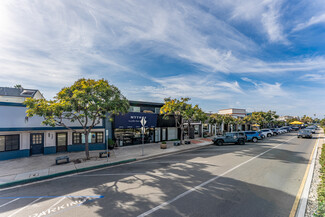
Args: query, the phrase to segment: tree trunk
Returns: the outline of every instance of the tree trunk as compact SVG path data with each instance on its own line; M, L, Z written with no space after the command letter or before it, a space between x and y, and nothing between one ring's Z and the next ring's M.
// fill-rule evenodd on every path
M86 159L89 160L90 159L89 154L89 143L88 142L89 132L86 131L85 134L85 149Z
M184 136L184 131L183 120L181 117L181 139L180 144L183 144Z
M188 139L190 139L190 121L188 121Z

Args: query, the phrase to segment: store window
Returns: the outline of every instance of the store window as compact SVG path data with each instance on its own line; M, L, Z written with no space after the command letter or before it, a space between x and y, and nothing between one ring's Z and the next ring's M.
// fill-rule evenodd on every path
M90 132L88 136L88 143L103 143L104 137L104 136L103 132ZM84 144L85 142L85 135L82 133L73 133L73 144Z
M3 135L5 136L0 136L0 152L9 151L19 150L20 142L20 136L18 135Z
M118 144L123 145L131 145L142 144L142 133L141 128L131 128L129 129L115 129L114 132L115 139L117 140ZM155 137L154 139L155 129L153 128L147 128L144 135L143 136L144 143L149 143L154 142Z
M78 133L74 132L73 135L73 144L80 144L81 142L81 133Z
M140 112L140 107L136 106L130 106L130 107L129 111L132 112Z
M156 114L160 114L160 108L155 108L155 112Z

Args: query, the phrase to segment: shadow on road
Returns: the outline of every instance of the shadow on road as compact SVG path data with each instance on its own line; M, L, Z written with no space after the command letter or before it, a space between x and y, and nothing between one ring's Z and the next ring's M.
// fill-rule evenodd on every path
M1 197L18 196L55 196L81 194L103 195L103 198L87 203L82 206L75 207L73 211L68 210L62 213L63 216L78 216L78 212L84 214L89 212L89 216L94 212L101 216L136 216L153 208L182 194L190 189L216 177L215 171L220 165L216 162L216 158L226 156L250 158L269 150L272 146L261 143L255 143L250 145L226 147L222 149L217 146L213 146L189 152L171 155L135 163L122 165L110 168L33 184L15 189L1 191ZM294 196L275 189L221 176L198 190L187 195L158 211L153 214L161 216L288 216L295 198ZM302 156L302 152L286 150L279 147L258 157L289 164L307 164L308 160ZM0 208L0 214L14 209L19 209L13 204ZM24 214L32 214L27 207ZM45 210L50 207L41 207L40 210ZM0 202L0 206L5 203Z

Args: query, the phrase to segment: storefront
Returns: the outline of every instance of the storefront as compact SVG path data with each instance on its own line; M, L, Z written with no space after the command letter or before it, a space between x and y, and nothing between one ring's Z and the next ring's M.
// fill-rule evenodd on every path
M115 116L114 121L114 137L117 144L121 146L141 144L143 139L145 143L150 143L155 142L155 129L157 126L157 114L146 113L134 112L130 112L124 115L119 115ZM145 132L146 133L142 134L141 126L142 127L140 122L143 117L146 121L145 128L146 128Z
M175 126L175 122L173 116L165 120L161 115L151 113L131 112L124 115L119 115L115 116L113 125L114 127L113 131L115 141L119 146L123 146L132 145L142 144L142 139L144 143L148 143L159 142L164 141L177 140L179 134L177 129ZM142 134L141 126L142 127L140 122L143 117L146 121L145 129L146 128L145 132L146 133Z

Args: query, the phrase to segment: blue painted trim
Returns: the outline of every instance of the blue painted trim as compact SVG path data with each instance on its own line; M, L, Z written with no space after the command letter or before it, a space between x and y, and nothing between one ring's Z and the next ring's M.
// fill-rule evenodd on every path
M0 106L12 106L21 107L25 107L27 106L21 103L4 102L0 102Z
M83 144L72 144L74 145L69 145L67 146L67 150L68 152L72 152L85 151L85 145ZM106 145L103 143L97 143L95 144L89 144L89 150L104 150L106 149Z
M10 151L4 152L0 152L0 160L7 160L12 159L25 157L29 157L30 155L30 150L28 149L23 149L25 150Z
M53 147L44 147L44 153L45 155L50 154L55 154L56 152L56 146L51 146Z
M24 127L26 128L22 127L24 128L0 128L0 131L31 131L36 130L34 131L47 130L45 131L52 130L69 130L68 128L62 127ZM94 129L104 129L103 126L96 126L94 127L92 128ZM71 127L71 129L84 129L81 127Z

